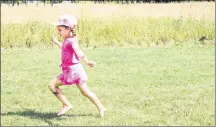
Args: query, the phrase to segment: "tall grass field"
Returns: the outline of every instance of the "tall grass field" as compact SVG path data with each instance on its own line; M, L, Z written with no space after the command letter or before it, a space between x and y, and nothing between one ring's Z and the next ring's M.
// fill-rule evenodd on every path
M8 126L114 126L215 126L215 48L213 44L215 40L215 29L214 12L215 8L213 2L191 2L160 4L147 3L139 4L116 4L112 3L102 4L94 4L90 2L82 2L78 4L57 4L53 6L40 4L37 6L33 4L14 6L2 4L1 9L1 99L1 126ZM77 27L76 32L79 38L80 47L90 60L96 61L96 67L90 68L83 63L85 69L89 77L88 86L98 97L108 110L103 118L99 118L97 109L87 98L83 96L75 85L62 87L63 92L74 107L63 116L57 117L56 115L62 106L60 102L48 89L48 84L62 71L59 66L61 58L61 50L51 43L50 36L54 35L60 39L56 33L56 28L50 24L56 21L59 15L66 13L77 16L79 23ZM203 36L206 39L200 40Z
M55 22L59 15L67 13L75 15L78 19L79 23L76 31L80 39L80 43L85 47L93 47L116 46L120 47L129 46L149 47L153 46L182 45L186 45L209 44L209 42L206 43L198 41L204 35L209 41L214 42L215 33L214 9L214 4L211 2L206 2L196 3L190 2L192 3L181 3L159 4L130 4L126 5L116 4L92 4L88 3L78 4L58 4L53 7L49 5L33 5L13 7L6 5L2 5L2 23L1 28L2 42L1 46L6 48L19 47L33 47L36 45L43 45L50 46L50 35L56 35L55 27L50 24Z
M123 19L117 19L101 21L102 20L90 20L80 19L79 24L76 31L80 39L80 43L85 47L89 47L116 46L120 47L127 46L138 46L149 47L154 46L183 45L211 44L209 43L200 42L199 40L203 35L213 42L214 36L214 22L206 21L197 21L192 19L184 20L180 19L162 18L137 18L129 19L125 18ZM50 43L50 36L56 34L55 27L49 24L42 22L33 21L28 23L20 24L12 24L2 25L2 46L7 48L18 47L33 47L37 45L41 44L49 46L53 44Z

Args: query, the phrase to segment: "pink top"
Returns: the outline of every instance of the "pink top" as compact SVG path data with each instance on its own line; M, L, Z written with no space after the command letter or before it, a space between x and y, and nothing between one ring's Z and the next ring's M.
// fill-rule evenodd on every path
M72 36L70 37L65 39L62 45L61 56L61 63L62 61L61 65L63 70L68 69L69 67L69 66L79 63L80 61L79 57L77 56L72 47L72 43L77 43L77 39L76 36Z

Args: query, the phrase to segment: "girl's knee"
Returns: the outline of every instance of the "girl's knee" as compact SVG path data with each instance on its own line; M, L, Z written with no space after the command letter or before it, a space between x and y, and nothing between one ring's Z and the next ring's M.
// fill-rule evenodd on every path
M57 96L62 93L62 92L55 83L50 83L48 86L52 93L56 96Z
M54 88L58 87L58 83L59 84L55 78L52 82L51 80L51 83L47 86L50 88Z

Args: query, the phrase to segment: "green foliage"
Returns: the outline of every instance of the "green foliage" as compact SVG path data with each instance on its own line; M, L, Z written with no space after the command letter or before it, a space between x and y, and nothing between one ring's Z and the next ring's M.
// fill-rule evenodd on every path
M169 18L135 18L131 19L127 17L123 19L97 20L87 19L81 18L77 27L77 33L79 37L81 44L87 47L90 46L97 46L101 47L106 46L129 46L127 45L149 47L153 45L168 45L172 44L176 45L193 44L206 44L198 41L200 37L204 36L212 42L215 36L215 31L214 29L215 23L210 21L201 21L190 19L184 20L180 19L180 20ZM1 38L1 47L32 47L38 44L42 44L47 46L51 46L50 37L53 34L57 36L56 33L55 26L41 21L29 21L28 23L22 24L2 24L1 29L2 29Z

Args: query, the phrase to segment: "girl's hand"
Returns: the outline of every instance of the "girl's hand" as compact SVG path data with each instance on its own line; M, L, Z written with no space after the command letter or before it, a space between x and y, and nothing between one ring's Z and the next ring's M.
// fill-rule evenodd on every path
M97 64L93 61L88 61L87 65L90 67L94 67L95 64Z
M51 41L55 44L57 44L58 41L57 40L54 36L51 36Z

